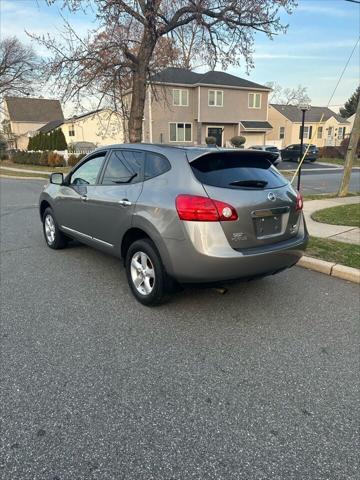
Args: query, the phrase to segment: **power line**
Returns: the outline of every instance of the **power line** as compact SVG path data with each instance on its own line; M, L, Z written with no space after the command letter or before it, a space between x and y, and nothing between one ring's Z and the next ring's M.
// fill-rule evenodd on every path
M340 83L350 61L355 51L360 39L360 36L359 36L354 46L346 63L344 67L336 85L332 93L328 102L327 106L329 106L338 87Z

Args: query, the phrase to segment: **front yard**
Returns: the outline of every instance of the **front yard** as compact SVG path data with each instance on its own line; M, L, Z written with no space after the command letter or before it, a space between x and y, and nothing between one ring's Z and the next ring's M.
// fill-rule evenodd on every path
M312 217L314 221L335 225L343 225L355 227L360 227L360 204L359 203L355 204L338 206L320 210L312 214Z
M318 158L317 163L328 163L341 166L344 166L345 161L344 159L336 158L329 158L323 157L325 158ZM360 159L358 158L356 159L354 159L353 166L354 167L360 167Z
M336 263L355 268L360 268L360 249L358 245L349 244L323 238L314 237L310 237L310 241L307 248L305 255L327 261Z

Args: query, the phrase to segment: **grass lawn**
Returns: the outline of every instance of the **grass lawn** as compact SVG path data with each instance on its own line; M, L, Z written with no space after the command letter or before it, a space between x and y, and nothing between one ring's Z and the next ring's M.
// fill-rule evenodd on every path
M320 162L335 164L337 165L344 166L345 159L335 158L327 158L323 157L325 158L319 158L317 159L317 163L322 163ZM360 159L358 158L356 159L354 159L353 166L355 167L359 167L360 165Z
M337 206L321 210L313 213L312 217L314 221L335 225L346 225L360 228L360 205L358 202L357 204Z
M360 247L356 245L344 243L332 240L315 237L310 237L310 240L305 255L327 261L341 264L347 266L360 269Z
M30 173L25 170L22 172L13 171L5 170L0 167L0 174L1 176L18 177L31 177L29 178L40 177L45 179L49 179L49 175L45 174Z
M25 164L20 164L12 162L8 160L5 160L0 162L0 169L2 167L1 166L15 168L27 170L34 170L50 172L50 173L55 172L59 172L66 173L70 171L70 167L52 167L35 165Z

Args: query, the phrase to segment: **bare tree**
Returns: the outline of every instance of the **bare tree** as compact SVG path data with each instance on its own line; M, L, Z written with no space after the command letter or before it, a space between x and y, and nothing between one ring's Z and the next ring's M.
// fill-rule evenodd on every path
M252 67L252 57L255 32L263 32L269 37L285 31L286 27L280 23L279 12L282 7L290 14L295 4L294 0L141 0L94 0L99 27L96 32L90 32L86 38L80 38L69 24L61 42L51 37L37 37L37 40L49 49L51 57L47 65L47 72L65 87L64 94L69 98L76 92L86 91L99 94L104 100L107 96L99 91L99 82L106 77L111 87L108 91L124 91L124 87L130 87L132 93L129 111L129 137L131 142L141 142L143 118L147 86L157 68L156 56L161 50L161 42L171 39L171 34L179 29L188 25L197 25L196 39L201 39L202 58L213 68L218 65L225 69L229 64L238 65L243 58L248 68ZM75 11L83 7L81 0L58 0L70 10ZM102 42L93 41L101 35ZM49 4L57 2L55 0L47 0Z
M300 85L294 88L284 88L279 84L275 82L267 82L266 85L273 90L272 91L270 97L270 102L273 103L289 105L298 105L304 103L310 103L311 99L307 93L307 87Z
M34 79L36 78L36 68L38 61L36 54L31 47L24 45L15 37L9 37L0 41L0 97L7 95L27 95L33 92Z

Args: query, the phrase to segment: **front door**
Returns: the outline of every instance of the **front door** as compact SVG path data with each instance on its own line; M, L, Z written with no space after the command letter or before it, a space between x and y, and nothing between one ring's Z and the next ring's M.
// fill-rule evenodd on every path
M216 145L220 147L222 146L222 136L223 128L219 127L208 127L208 136L216 138Z
M61 186L59 190L59 194L54 204L55 214L59 224L62 229L80 238L92 238L92 220L88 203L88 200L96 186L103 164L106 155L106 151L96 153L78 167L71 175L69 182Z

